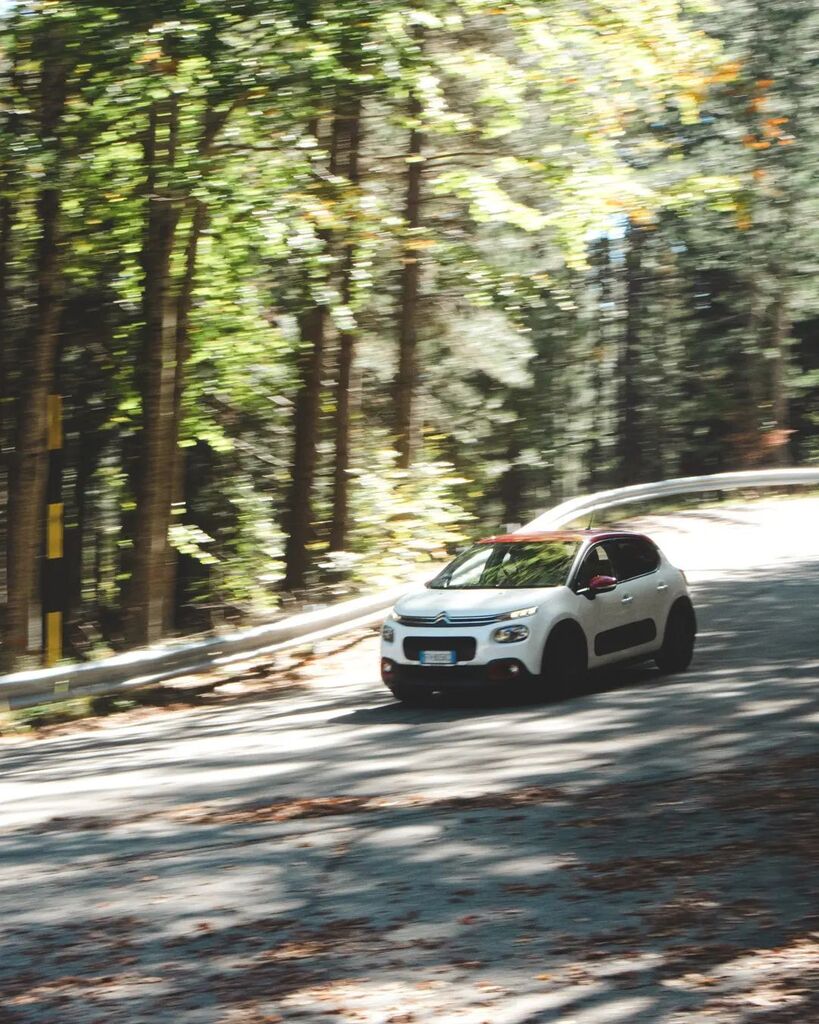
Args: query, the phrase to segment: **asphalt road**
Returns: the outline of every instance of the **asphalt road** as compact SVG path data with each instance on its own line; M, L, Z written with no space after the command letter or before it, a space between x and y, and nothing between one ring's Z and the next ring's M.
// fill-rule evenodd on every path
M230 1024L281 1021L644 1024L700 1021L800 1023L819 1018L817 832L819 702L819 499L802 499L726 507L644 522L692 581L702 630L694 665L684 676L664 678L650 666L593 677L584 693L555 705L492 703L409 710L394 703L377 681L377 646L373 639L316 663L300 685L198 708L30 741L0 743L0 1023L119 1022Z

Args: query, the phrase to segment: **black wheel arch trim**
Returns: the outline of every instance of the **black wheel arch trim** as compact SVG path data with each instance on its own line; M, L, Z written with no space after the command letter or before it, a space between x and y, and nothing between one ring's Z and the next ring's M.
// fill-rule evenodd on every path
M542 650L541 660L545 657L546 651L555 634L566 633L571 633L582 642L586 660L588 663L589 649L589 644L584 629L578 620L567 615L553 624L548 633Z

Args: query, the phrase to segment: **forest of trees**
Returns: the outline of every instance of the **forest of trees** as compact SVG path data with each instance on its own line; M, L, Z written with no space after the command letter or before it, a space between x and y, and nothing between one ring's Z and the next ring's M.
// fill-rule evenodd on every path
M813 0L152 0L112 3L22 0L0 6L0 653L4 669L25 664L40 611L48 503L62 505L60 581L66 656L83 657L270 612L284 603L374 587L467 534L521 521L574 492L670 476L819 460L819 294L814 237L819 198L819 13Z

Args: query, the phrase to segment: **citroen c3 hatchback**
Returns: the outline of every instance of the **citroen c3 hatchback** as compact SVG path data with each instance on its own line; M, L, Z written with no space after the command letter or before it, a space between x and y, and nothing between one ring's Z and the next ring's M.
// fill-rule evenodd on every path
M540 533L519 533L487 538L467 549L423 587L400 598L381 630L381 672L384 683L399 700L412 701L433 692L522 682L540 690L545 697L569 692L588 670L628 660L654 659L663 672L685 671L693 656L697 621L683 572L673 566L649 537L625 531L564 531Z

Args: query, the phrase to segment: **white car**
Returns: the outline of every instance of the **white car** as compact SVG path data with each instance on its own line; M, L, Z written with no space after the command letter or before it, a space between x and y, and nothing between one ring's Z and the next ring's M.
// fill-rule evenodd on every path
M484 539L461 554L424 587L399 599L381 630L381 672L384 683L398 699L411 702L435 692L481 685L524 683L540 688L545 697L565 693L590 669L618 662L653 658L663 672L680 672L691 663L696 633L696 617L683 572L673 567L649 537L625 531L565 531L542 533L518 533Z

